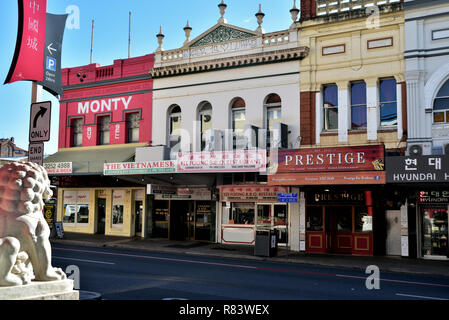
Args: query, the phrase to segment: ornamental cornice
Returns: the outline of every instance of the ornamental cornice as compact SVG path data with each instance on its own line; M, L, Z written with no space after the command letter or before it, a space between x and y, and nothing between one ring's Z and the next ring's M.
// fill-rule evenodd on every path
M306 47L298 47L294 48L284 49L253 54L243 55L195 62L158 67L150 70L152 78L158 78L182 75L203 72L224 70L232 68L245 67L256 65L272 63L277 63L295 60L301 60L308 56L310 48Z

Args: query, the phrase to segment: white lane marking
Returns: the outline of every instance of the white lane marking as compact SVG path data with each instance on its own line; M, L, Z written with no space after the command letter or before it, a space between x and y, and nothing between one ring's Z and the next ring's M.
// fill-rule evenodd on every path
M191 260L171 258L156 257L152 256L140 255L129 254L119 253L113 253L97 251L84 250L74 249L62 248L58 248L54 247L53 250L59 250L91 253L107 255L120 256L130 257L141 258L156 260L168 261L181 262L199 264L209 265L222 266L240 268L248 269L252 269L256 270L258 267L239 265L220 263Z
M115 263L99 261L91 260L79 259L73 258L61 257L53 256L53 258L57 259L61 259L77 261L83 262L94 263L102 264L115 265Z
M432 297L422 296L414 295L404 294L396 293L397 296L400 296L414 298L424 299L435 300L449 300L449 299L443 298Z
M441 287L445 287L449 288L449 285L432 283L418 282L401 280L385 279L381 278L379 279L382 283L382 281L387 282L401 283L406 284L417 285L430 286ZM366 277L357 276L353 276L347 275L336 274L337 277L347 278L351 278L358 279L366 280Z

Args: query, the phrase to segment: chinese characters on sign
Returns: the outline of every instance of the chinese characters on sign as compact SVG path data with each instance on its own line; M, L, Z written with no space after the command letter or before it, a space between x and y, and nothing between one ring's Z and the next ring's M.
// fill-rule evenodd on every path
M449 156L445 155L435 155L431 156L420 156L398 157L386 157L387 179L387 183L406 183L439 182L445 182L449 181Z
M41 62L44 61L44 51L46 24L46 0L19 0L19 27L15 52L12 64L4 84L19 81L27 80L34 81L43 81L43 66Z

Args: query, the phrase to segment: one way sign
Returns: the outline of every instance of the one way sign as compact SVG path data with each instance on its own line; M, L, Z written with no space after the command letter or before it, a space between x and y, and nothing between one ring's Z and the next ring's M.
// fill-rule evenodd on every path
M38 142L48 142L50 139L51 110L51 101L46 102L32 103L31 108L29 138L29 142L33 143Z

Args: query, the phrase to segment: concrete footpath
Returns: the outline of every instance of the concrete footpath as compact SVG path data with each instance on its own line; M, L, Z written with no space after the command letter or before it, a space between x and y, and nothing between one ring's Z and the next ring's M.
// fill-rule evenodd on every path
M280 247L276 257L260 257L254 255L254 247L250 246L243 246L229 245L191 241L173 241L165 239L154 239L126 238L98 235L89 235L70 233L65 233L64 239L51 239L52 244L64 244L94 247L121 248L121 249L142 250L152 252L177 253L190 255L214 257L243 260L264 261L309 265L324 267L331 267L352 269L365 271L368 265L375 265L379 267L381 272L389 272L420 275L449 278L449 260L440 261L408 258L377 256L371 257L344 255L300 253L288 251Z

